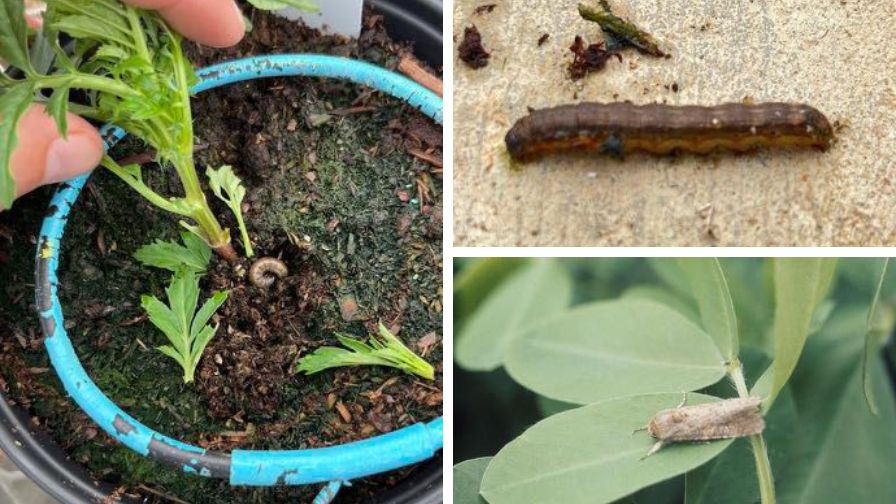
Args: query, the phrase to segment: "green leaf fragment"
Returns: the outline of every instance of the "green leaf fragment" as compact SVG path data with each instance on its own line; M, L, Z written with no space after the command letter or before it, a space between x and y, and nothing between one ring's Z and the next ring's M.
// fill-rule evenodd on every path
M879 309L881 295L889 264L889 258L884 258L882 262L875 292L870 304L866 321L866 329L864 349L862 363L862 373L863 389L866 403L869 409L874 415L878 415L879 409L876 402L872 385L872 362L879 350L882 337L886 335L887 331L892 329L893 322L892 315L886 317L884 311Z
M242 209L242 203L246 195L246 191L241 180L233 171L231 166L225 165L216 170L210 167L206 169L210 187L213 192L221 201L225 202L232 212L237 220L247 257L255 256L244 220Z
M737 356L738 348L738 323L732 299L724 273L718 259L712 258L684 258L679 260L679 266L689 282L694 296L698 304L703 327L712 337L716 343L722 355L728 360L732 360Z
M16 185L12 176L10 164L12 153L18 144L17 127L19 122L31 104L35 93L35 86L30 82L22 82L8 87L0 97L0 210L10 208L16 196ZM5 6L10 0L5 0Z
M54 91L46 107L47 114L54 119L57 126L57 130L63 138L67 138L68 127L67 120L68 105L70 90L68 87L60 87Z
M315 13L320 11L318 4L312 0L248 0L248 2L257 8L263 10L280 10L288 7L292 7L304 12Z
M335 367L368 365L393 367L429 380L434 379L434 371L433 366L415 354L381 323L379 329L379 335L371 335L367 343L345 334L336 334L337 339L347 348L331 347L322 347L299 361L297 371L310 375Z
M2 0L0 7L0 59L5 60L14 66L29 73L33 71L29 58L27 41L28 29L25 16L24 0Z
M212 253L210 248L202 239L191 233L181 232L181 238L184 246L172 241L165 242L157 239L153 244L143 246L134 253L134 258L145 265L168 270L173 272L188 271L197 274L202 274L206 272Z
M468 460L460 463L454 466L453 471L454 478L453 485L453 502L456 504L486 504L486 501L479 494L480 485L484 472L493 457L485 457Z

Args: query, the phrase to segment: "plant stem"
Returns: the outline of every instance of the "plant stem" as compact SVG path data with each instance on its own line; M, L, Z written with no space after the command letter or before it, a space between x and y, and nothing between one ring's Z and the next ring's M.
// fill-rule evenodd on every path
M755 460L762 504L776 504L776 499L774 485L774 478L768 456L766 444L761 434L757 434L750 436L750 441ZM749 396L749 391L746 385L740 361L736 359L729 364L728 373L737 390L739 397L745 398Z
M64 87L97 91L111 94L121 98L142 96L139 92L124 84L112 79L100 76L81 73L76 73L72 74L44 76L35 77L34 81L38 87L53 89Z

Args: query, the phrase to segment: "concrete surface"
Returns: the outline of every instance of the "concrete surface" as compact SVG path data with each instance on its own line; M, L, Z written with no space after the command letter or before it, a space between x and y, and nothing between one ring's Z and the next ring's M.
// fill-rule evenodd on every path
M15 466L1 450L0 453L0 503L7 504L56 504L57 501L48 496L22 473Z
M616 13L631 19L658 38L673 59L654 59L626 50L623 65L612 60L604 71L573 84L564 73L572 54L567 50L576 33L596 42L600 28L578 17L575 0L502 1L491 14L475 15L473 11L483 0L455 1L454 212L456 246L875 246L896 245L896 43L896 1L884 0L609 0ZM621 163L601 156L558 155L525 165L521 172L510 171L502 136L526 110L580 101L630 100L636 103L660 102L709 105L742 100L747 96L759 101L795 101L809 103L845 126L831 152L763 152L747 156L718 155L657 158L635 154ZM456 47L466 26L475 22L492 57L488 67L472 71L457 58ZM540 49L536 42L543 32L552 36ZM679 93L665 88L675 82Z

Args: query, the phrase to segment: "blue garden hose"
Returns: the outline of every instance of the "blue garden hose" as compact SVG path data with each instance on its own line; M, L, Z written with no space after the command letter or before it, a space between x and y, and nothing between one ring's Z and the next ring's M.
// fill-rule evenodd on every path
M90 417L112 437L140 454L202 476L226 479L233 485L258 486L293 485L329 482L314 503L324 504L330 502L344 482L392 470L429 459L443 446L442 417L428 423L420 423L377 437L337 446L305 450L271 451L235 450L231 453L208 451L165 436L149 428L130 416L110 400L88 376L75 352L64 325L62 309L58 296L58 270L62 240L69 213L86 181L86 175L62 184L52 199L49 216L44 220L38 245L36 268L36 300L46 347L52 364L69 395ZM267 77L306 76L344 79L379 90L407 102L441 125L443 116L442 99L411 80L380 67L365 62L332 56L299 54L254 57L220 64L199 71L200 82L192 89L195 93L233 83ZM124 137L124 132L115 126L105 126L102 131L108 150Z

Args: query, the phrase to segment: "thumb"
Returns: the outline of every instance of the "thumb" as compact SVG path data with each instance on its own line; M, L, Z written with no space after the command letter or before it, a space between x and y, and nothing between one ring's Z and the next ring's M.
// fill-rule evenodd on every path
M17 128L18 143L11 157L11 172L16 185L18 197L43 185L64 181L87 172L96 167L102 158L104 151L103 141L96 129L85 120L72 114L68 114L68 136L64 139L58 132L55 121L47 114L43 105L35 104L22 117Z

